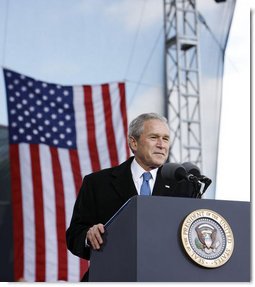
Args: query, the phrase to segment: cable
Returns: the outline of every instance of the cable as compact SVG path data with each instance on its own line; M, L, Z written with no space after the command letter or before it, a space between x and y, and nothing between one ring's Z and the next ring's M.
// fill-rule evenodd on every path
M206 21L202 14L199 11L198 14L198 19L205 27L209 32L216 43L220 49L223 55L224 53L225 55L225 48L222 47L220 42L218 40L209 26ZM238 71L237 67L235 65L232 60L227 57L228 60L232 65L236 71Z
M139 82L134 80L126 79L125 82L133 84L139 84L144 86L155 87L163 88L163 85L159 84L152 84L143 82Z
M127 67L125 75L125 79L126 78L129 71L130 66L132 62L135 48L139 32L140 32L141 22L142 24L143 15L145 8L146 0L144 0L142 9L141 10L141 11L138 24L138 28L136 32L135 38L133 44L129 58Z
M164 27L162 26L157 37L155 42L150 53L147 61L146 62L139 79L137 85L133 94L131 98L133 98L135 95L140 84L141 84L142 80L143 77L145 72L152 57L158 43Z

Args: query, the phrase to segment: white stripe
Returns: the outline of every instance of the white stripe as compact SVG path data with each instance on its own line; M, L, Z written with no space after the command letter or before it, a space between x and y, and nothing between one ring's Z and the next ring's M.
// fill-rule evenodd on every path
M102 91L102 87L100 86L93 86L92 89L93 98L94 117L95 125L96 143L98 151L100 164L101 169L106 168L111 166L107 141L105 117L104 114L103 98Z
M115 137L115 138L117 149L119 163L121 163L127 159L126 152L126 139L127 135L125 133L123 123L121 110L120 103L120 91L118 85L118 83L111 83L110 86L111 103L112 109L112 118Z
M77 146L81 170L81 175L82 177L87 174L91 173L92 170L88 147L87 134L86 117L86 113L84 103L84 98L83 87L81 86L77 86L73 87L73 100L75 115L76 134Z
M30 149L28 144L22 144L19 144L20 164L21 183L22 195L23 210L24 224L24 279L29 282L31 281L35 281L35 227L34 206L33 185L31 168L31 164Z
M65 217L66 223L66 230L69 225L71 220L71 219L73 208L75 202L76 196L76 190L73 176L72 169L70 162L69 151L65 149L59 148L58 151L61 168L63 181L64 193L65 209L66 219ZM68 263L67 269L68 267L68 281L72 282L76 282L79 281L80 271L79 265L80 263L79 258L73 255L72 254L72 253L68 251L67 256Z
M58 273L58 254L57 241L56 218L56 210L54 184L51 155L50 152L49 147L44 145L39 145L40 160L41 166L42 183L43 189L44 214L45 234L46 270L46 282L52 282L57 281Z

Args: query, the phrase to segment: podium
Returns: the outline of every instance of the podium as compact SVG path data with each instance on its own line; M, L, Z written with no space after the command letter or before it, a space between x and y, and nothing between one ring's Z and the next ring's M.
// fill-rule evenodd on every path
M91 251L89 282L95 282L247 282L251 281L250 270L250 202L203 199L169 197L153 196L135 196L130 199L110 220L105 226L104 243L99 251ZM186 217L195 210L212 210L223 216L231 228L234 239L234 246L232 254L227 262L217 268L207 268L198 264L187 253L182 242L181 235L182 226Z

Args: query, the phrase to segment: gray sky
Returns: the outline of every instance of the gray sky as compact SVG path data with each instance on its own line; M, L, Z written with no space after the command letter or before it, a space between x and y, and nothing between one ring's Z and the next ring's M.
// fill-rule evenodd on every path
M0 0L0 61L1 65L40 80L67 85L97 84L112 81L126 81L128 112L129 119L153 106L158 112L162 112L163 74L163 10L162 1L148 0L124 1L107 0L107 6L105 0ZM250 117L249 112L250 101L249 36L249 19L250 7L254 6L254 0L237 0L237 4L227 51L225 65L224 87L218 168L217 197L227 199L250 200L250 189L247 171L250 165L249 140ZM2 71L0 73L0 124L7 125L7 118L5 94ZM233 176L238 168L231 163L234 156L238 165L243 167L238 171L239 175L233 182ZM237 187L242 188L242 192L231 192Z

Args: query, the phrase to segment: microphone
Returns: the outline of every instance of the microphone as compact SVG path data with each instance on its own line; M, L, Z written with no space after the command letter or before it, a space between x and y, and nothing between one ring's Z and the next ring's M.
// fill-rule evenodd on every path
M200 170L197 166L190 162L185 162L181 165L186 169L187 172L192 174L197 177L200 181L205 183L206 182L208 183L210 180L210 184L212 182L211 179L210 179L204 175L201 175Z
M197 177L200 177L201 175L200 170L197 166L190 162L185 162L181 165L186 169L187 172L192 174Z
M188 173L184 166L178 163L166 163L162 166L161 173L162 177L167 180L173 180L178 182L184 179L185 180L191 183L193 187L192 192L193 193L188 192L191 197L196 197L196 198L200 197L200 190L201 184L198 180L196 176L190 173Z
M192 174L197 177L198 181L203 183L204 185L203 191L202 191L201 195L203 194L212 182L212 180L204 175L201 175L200 170L197 166L190 162L185 162L181 165L186 169L187 172Z
M184 179L191 182L195 182L197 181L197 177L194 175L190 173L187 173L186 169L180 164L178 163L165 163L162 167L161 171L162 177L168 180L175 180L179 181L183 179Z

